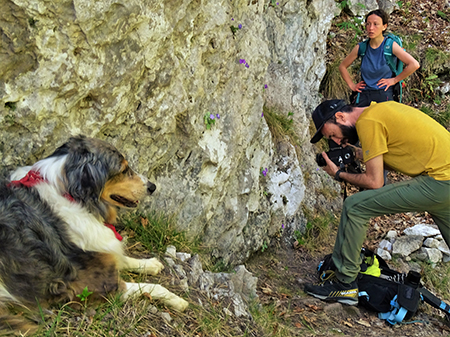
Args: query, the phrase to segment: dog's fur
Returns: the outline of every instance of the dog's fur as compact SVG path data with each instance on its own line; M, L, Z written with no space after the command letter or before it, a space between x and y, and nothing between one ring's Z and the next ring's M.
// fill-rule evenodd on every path
M76 294L81 294L85 287L94 292L92 298L101 298L111 292L120 291L124 298L145 292L176 310L183 311L189 303L159 285L150 284L126 283L119 279L118 271L124 269L156 275L164 267L156 258L140 260L125 256L122 244L104 223L113 224L116 220L116 208L135 208L141 198L155 190L156 186L131 170L125 158L112 146L102 141L81 136L71 138L48 157L29 167L20 168L11 174L11 181L0 181L0 329L15 329L23 331L35 327L22 316L13 315L10 309L20 307L32 310L39 306L44 307L53 303L77 300ZM38 172L43 179L31 188L14 182L24 177L30 170Z

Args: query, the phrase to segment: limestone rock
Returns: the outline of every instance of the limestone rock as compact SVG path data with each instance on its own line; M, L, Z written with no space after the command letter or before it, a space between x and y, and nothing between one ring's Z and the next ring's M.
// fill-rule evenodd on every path
M407 228L404 230L404 234L412 236L416 236L419 235L425 237L429 237L434 236L440 234L440 230L436 228L429 225L423 224L417 224L417 225Z
M395 255L399 255L403 257L409 256L411 253L417 250L422 247L423 240L423 236L418 236L408 235L406 236L399 237L395 242L394 241L392 254Z
M325 173L316 171L315 154L309 140L309 120L312 109L320 102L318 89L325 71L326 38L337 7L334 0L289 1L278 7L265 6L263 2L208 0L199 5L192 1L110 0L2 0L0 4L0 30L3 39L0 45L0 176L18 165L28 165L50 154L70 136L81 133L111 142L126 156L132 167L152 180L157 186L157 191L142 204L143 208L153 208L175 216L177 229L192 237L202 237L205 245L213 248L213 257L227 264L239 265L277 233L282 223L288 225L291 231L302 230L306 222L301 205L311 209L322 206L336 211L343 204L337 193L333 200L328 200L317 191L327 188L338 191L338 185L330 181ZM302 145L296 148L285 141L274 142L265 118L261 116L264 105L292 119ZM208 128L204 117L212 114L216 122ZM263 168L267 168L267 176L260 175ZM233 32L231 25L243 27Z
M431 262L432 263L437 263L442 261L443 254L438 249L434 248L432 248L422 247L423 252L427 255L427 261Z

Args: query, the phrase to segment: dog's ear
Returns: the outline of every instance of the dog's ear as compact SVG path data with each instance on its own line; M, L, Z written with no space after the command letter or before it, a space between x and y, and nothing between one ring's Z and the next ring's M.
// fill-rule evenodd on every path
M86 203L98 202L103 188L108 178L108 165L104 156L101 152L91 151L88 139L79 137L81 138L71 138L68 144L69 148L65 165L65 174L67 181L67 191L76 201Z
M106 182L108 172L106 167L102 161L97 159L93 154L89 153L81 156L79 155L69 155L66 162L65 171L67 182L68 193L77 201L85 203L96 202L100 199L101 192Z

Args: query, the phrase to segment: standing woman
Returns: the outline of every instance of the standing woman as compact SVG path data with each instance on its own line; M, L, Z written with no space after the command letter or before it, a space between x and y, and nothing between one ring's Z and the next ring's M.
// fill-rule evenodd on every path
M342 77L352 91L358 93L356 102L351 102L358 106L369 106L371 101L380 102L393 100L393 86L413 73L418 69L420 65L414 58L395 42L393 42L392 51L397 58L404 63L404 69L399 75L395 76L386 61L384 53L385 44L387 39L383 34L387 29L389 18L388 14L381 9L377 9L366 14L366 29L369 39L366 51L361 63L361 73L362 81L356 84L353 81L347 69L357 59L359 49L362 42L355 46L349 55L340 63L339 70Z

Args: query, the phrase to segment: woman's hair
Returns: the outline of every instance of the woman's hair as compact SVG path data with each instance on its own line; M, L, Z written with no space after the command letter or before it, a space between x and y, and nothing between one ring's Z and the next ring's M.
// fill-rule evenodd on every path
M389 20L389 16L384 10L380 9L377 9L370 12L366 15L365 20L367 23L367 20L370 15L376 15L382 19L382 23L383 25L388 24Z

